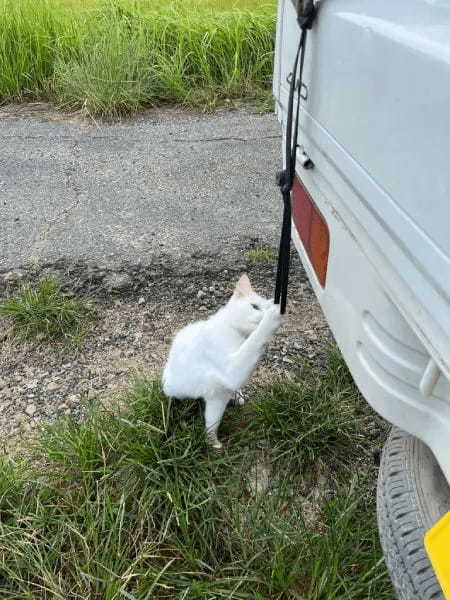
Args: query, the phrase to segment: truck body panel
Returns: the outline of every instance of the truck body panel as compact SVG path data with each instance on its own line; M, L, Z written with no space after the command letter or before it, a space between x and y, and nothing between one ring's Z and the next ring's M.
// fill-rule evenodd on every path
M337 341L357 383L367 400L381 415L429 444L450 482L450 171L447 166L450 128L450 3L421 0L391 2L362 0L324 0L319 4L318 17L307 39L304 80L307 90L306 100L302 101L299 142L315 165L309 172L296 165L302 182L327 222L331 236L326 287L321 288L294 226L291 234ZM288 92L287 77L291 69L300 34L292 1L284 0L279 5L274 85L277 112L284 129Z

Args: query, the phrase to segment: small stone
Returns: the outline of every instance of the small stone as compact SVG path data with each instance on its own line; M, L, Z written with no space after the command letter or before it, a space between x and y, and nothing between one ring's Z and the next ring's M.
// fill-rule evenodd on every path
M201 311L207 311L207 307L205 306L200 306L199 309Z
M27 388L30 389L35 389L37 387L38 383L36 379L31 381L27 384ZM0 389L1 387L1 381L0 383Z
M117 291L119 292L127 290L131 287L133 282L131 278L128 274L122 273L110 273L104 280L107 289L112 292Z
M57 390L60 386L58 382L52 381L54 382L50 382L47 386L47 390L49 391L52 391Z
M206 296L206 294L203 290L199 290L197 293L197 298L201 299L202 298Z
M210 286L209 288L209 292L212 292L212 294L215 290L214 286Z
M13 393L12 389L10 387L6 386L0 390L0 398L9 398Z
M138 304L141 305L145 303L145 299L142 295L138 300Z
M36 410L36 406L33 404L31 404L27 406L25 410L25 413L31 417L35 414Z
M61 403L58 407L59 410L63 411L63 410L67 409L67 404L65 403Z
M22 280L25 276L25 272L19 269L15 269L8 272L4 274L3 278L7 281L18 281Z

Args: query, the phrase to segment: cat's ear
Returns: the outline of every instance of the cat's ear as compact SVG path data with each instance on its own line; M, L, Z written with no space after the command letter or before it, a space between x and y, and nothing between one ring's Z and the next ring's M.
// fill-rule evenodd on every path
M238 281L235 287L234 294L235 298L240 298L245 296L251 293L252 289L250 281L247 275L243 274Z

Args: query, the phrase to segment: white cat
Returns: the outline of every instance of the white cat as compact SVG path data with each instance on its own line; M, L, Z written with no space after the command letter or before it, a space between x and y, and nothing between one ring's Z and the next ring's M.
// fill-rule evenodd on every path
M264 351L264 347L279 327L282 319L278 305L274 305L272 300L267 300L253 291L248 277L244 273L237 283L233 294L227 304L207 320L196 322L185 327L177 333L173 341L163 375L163 388L166 395L177 399L190 398L203 398L205 402L205 423L209 440L215 448L222 448L217 436L218 428L226 407L233 394L248 381Z

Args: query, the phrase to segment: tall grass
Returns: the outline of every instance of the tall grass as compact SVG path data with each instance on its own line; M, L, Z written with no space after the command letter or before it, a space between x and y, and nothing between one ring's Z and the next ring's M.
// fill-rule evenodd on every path
M230 435L222 455L207 448L199 403L191 402L172 403L162 395L158 382L138 381L119 410L94 404L82 424L66 419L46 429L30 464L2 460L0 468L0 597L6 599L75 600L215 599L282 600L393 600L392 594L378 545L371 486L366 484L367 473L330 483L319 507L319 520L306 519L300 482L304 475L295 463L284 472L256 447L265 433L248 426L248 421L230 427L240 413L237 408L228 415ZM263 464L271 473L268 483L257 492L251 474ZM257 402L267 403L264 394ZM338 427L335 441L342 435Z
M143 3L124 0L97 2L82 7L45 0L0 0L0 99L50 98L64 108L82 109L91 114L110 116L135 111L145 104L164 102L178 102L190 105L211 106L224 100L245 96L257 99L267 95L271 80L274 25L274 11L271 5L249 11L235 10L219 12L177 2L169 3Z
M0 5L0 99L5 100L30 96L34 97L43 93L46 80L52 73L55 57L63 31L67 30L69 24L67 20L65 11L52 11L48 2L16 2L8 0L1 0Z

